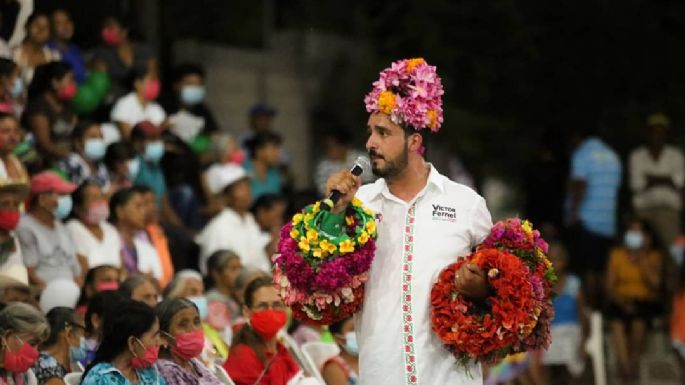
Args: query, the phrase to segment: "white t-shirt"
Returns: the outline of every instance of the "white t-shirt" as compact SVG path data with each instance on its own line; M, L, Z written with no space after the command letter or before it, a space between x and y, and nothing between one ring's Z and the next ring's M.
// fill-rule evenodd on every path
M138 271L145 274L152 274L152 276L158 280L162 279L163 272L159 255L147 236L143 231L134 237L134 244L136 249L138 260Z
M665 146L658 159L654 159L648 148L643 146L632 152L629 159L630 185L633 192L633 204L635 208L640 209L659 207L667 207L679 210L682 206L682 199L679 191L673 188L665 186L659 186L646 189L647 183L647 175L666 177L670 177L677 188L683 188L685 184L685 159L681 150L672 146Z
M118 99L111 112L110 119L115 122L122 122L132 126L142 121L147 120L157 125L161 125L164 121L166 117L166 114L162 107L156 102L149 102L144 106L142 105L135 92L132 92Z
M224 249L233 251L239 256L244 266L251 266L269 272L271 268L265 248L270 241L270 235L264 234L259 227L251 213L247 213L243 218L230 208L226 208L210 221L196 239L201 249L200 260L200 271L206 275L206 264L209 256L216 251Z
M86 257L90 268L105 265L109 265L117 267L121 267L121 239L116 229L110 224L106 222L101 223L100 227L103 233L103 239L99 241L79 220L73 219L66 223L67 230L69 231L74 241L76 253Z
M435 384L474 385L483 383L480 365L471 365L468 371L457 365L455 359L432 330L430 292L435 281L442 269L466 255L487 236L492 225L490 214L483 198L469 188L451 181L431 166L427 184L410 203L391 195L384 178L360 188L356 196L377 214L378 234L375 257L365 287L365 296L362 310L355 316L356 330L359 342L360 384L411 384L430 385Z

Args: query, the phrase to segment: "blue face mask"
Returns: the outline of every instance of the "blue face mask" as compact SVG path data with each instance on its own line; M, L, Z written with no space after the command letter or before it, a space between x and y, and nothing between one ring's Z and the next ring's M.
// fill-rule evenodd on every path
M359 354L359 350L357 342L356 334L353 330L349 332L345 333L345 344L344 348L347 353L353 356L357 356Z
M147 143L145 147L145 151L143 157L146 161L151 162L157 162L161 159L164 154L164 143L160 139L156 141Z
M199 104L204 100L206 93L205 87L193 85L184 86L181 90L181 100L185 105L192 106Z
M63 195L58 198L58 206L54 209L53 214L56 218L60 219L65 219L70 213L72 209L73 204L72 199L70 195Z
M106 152L106 145L103 139L92 138L85 141L84 148L84 153L85 157L92 161L97 161L101 160L104 156Z
M624 240L625 244L628 249L635 250L642 248L644 241L642 233L634 230L630 230L625 233Z
M24 84L21 78L17 77L14 82L13 87L11 91L11 95L13 98L17 98L21 96L23 94L24 90Z
M88 350L87 345L85 338L81 337L79 346L70 346L70 356L72 362L82 362L86 360L88 354Z
M206 298L202 296L198 296L196 297L192 297L186 298L195 304L198 309L199 316L201 320L205 320L208 316L208 303Z
M128 174L130 179L134 180L138 174L140 167L140 162L138 158L130 159L127 163Z

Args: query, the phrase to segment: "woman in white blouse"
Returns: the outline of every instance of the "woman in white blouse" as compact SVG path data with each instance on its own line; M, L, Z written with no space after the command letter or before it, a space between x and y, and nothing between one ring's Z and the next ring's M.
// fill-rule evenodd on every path
M120 238L116 228L107 222L109 215L109 205L99 185L94 180L86 180L72 195L73 205L72 218L67 222L66 226L74 240L77 257L84 272L95 266L107 265L117 267L121 267L121 259L120 252L122 247Z

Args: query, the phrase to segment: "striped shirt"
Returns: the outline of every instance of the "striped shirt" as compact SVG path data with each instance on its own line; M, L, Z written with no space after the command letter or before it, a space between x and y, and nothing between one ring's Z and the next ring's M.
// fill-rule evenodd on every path
M586 191L585 196L579 207L579 214L580 220L585 229L603 236L612 237L616 235L616 220L617 196L621 181L622 168L620 159L614 151L597 137L590 137L584 141L572 155L571 166L571 179L586 181Z

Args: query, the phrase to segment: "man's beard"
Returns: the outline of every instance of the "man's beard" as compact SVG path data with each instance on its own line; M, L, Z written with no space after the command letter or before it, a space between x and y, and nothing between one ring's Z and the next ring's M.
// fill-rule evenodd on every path
M394 159L390 160L386 158L381 158L385 161L385 166L381 168L376 167L373 161L374 157L379 159L379 155L373 150L369 151L369 156L372 162L372 171L375 176L384 178L387 180L398 176L408 167L408 148L405 146L402 152Z

